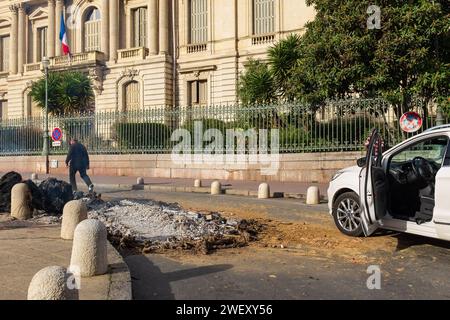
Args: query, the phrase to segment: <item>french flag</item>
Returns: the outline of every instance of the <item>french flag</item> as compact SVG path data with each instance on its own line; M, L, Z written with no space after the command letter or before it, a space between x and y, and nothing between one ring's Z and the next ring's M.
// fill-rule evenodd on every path
M64 14L63 12L61 17L60 36L60 40L62 44L62 50L65 56L66 55L70 55L70 48L68 43L64 16Z

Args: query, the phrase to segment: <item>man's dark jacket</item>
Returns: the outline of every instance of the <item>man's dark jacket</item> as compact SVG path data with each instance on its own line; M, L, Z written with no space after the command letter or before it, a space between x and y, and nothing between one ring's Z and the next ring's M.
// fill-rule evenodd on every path
M85 146L78 142L71 145L66 159L66 164L69 165L69 162L72 168L77 169L88 169L89 167L89 156Z

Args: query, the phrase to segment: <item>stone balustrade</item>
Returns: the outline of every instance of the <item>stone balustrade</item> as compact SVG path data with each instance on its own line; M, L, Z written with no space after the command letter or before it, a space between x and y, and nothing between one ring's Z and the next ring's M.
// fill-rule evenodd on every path
M135 48L134 48L118 50L118 61L140 60L144 60L149 54L149 49L144 47L137 47Z

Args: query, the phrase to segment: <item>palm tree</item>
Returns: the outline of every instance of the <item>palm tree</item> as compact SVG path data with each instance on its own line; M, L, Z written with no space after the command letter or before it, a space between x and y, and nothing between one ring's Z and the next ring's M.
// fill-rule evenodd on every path
M239 95L241 100L245 105L252 104L266 104L274 101L276 97L275 92L276 91L273 78L266 63L256 60L250 59L246 67L246 71L240 76Z
M294 99L295 96L291 87L290 83L292 83L291 79L295 69L301 56L301 37L296 34L290 34L287 38L280 41L268 50L268 63L270 66L270 70L279 95L284 100L290 101Z
M48 76L48 104L49 114L56 115L60 115L78 113L83 113L91 110L93 105L94 97L91 81L88 76L81 72L51 72ZM33 84L30 93L32 98L41 108L45 108L45 78L42 78Z

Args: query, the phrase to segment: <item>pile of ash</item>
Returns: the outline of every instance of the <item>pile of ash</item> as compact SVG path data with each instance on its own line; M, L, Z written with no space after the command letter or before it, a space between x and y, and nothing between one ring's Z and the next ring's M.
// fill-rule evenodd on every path
M89 218L100 220L105 224L108 230L110 240L120 248L126 248L141 249L145 253L177 249L197 251L207 254L211 251L222 248L241 247L256 239L257 235L261 230L262 226L255 221L226 219L217 213L203 214L183 210L176 204L170 204L148 200L120 200L109 202L93 202L88 200Z

